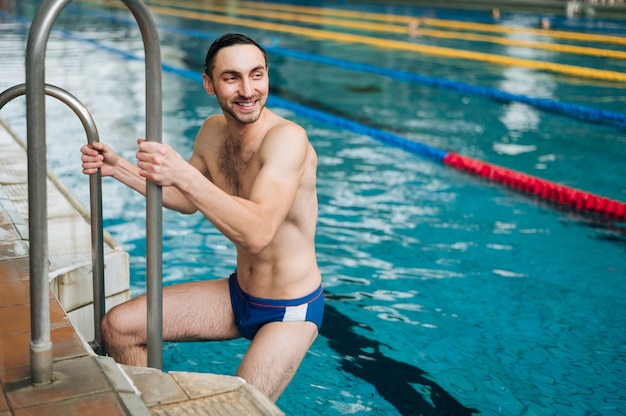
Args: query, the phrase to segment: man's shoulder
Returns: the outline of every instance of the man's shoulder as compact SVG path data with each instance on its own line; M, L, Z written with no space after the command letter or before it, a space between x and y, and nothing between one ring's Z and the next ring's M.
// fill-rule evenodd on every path
M285 138L294 139L294 136L308 141L307 133L303 127L296 123L280 116L276 115L275 114L275 118L267 132L265 137L272 137L280 139Z
M216 142L216 140L224 135L219 133L226 129L226 120L224 116L220 114L216 114L210 116L205 119L201 127L198 132L196 142L207 142L208 138L211 138L211 142Z
M205 129L209 129L212 130L225 127L226 121L224 114L214 114L207 117L204 121L201 127L201 131Z
M265 160L275 160L290 161L296 164L304 163L313 148L310 143L305 129L296 123L285 119L273 123L267 131L259 155Z

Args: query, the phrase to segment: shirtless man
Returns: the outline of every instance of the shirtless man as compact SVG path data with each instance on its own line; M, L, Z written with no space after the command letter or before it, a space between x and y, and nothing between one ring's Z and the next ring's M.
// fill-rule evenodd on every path
M145 195L147 179L163 187L163 206L184 213L201 211L216 228L235 244L237 251L237 271L227 278L167 286L163 291L163 340L168 341L223 340L244 337L252 341L236 373L275 402L293 376L317 335L322 321L324 299L314 245L318 208L316 189L317 156L302 128L265 108L269 90L268 70L265 51L254 41L242 35L227 34L215 41L208 51L203 78L204 87L209 95L215 95L224 113L208 117L197 134L193 152L188 163L168 145L138 139L137 165L120 157L107 145L98 142L81 148L83 173L92 175L100 167L102 176L110 176ZM147 366L146 296L142 295L111 309L102 321L103 342L108 353L119 363L140 366Z

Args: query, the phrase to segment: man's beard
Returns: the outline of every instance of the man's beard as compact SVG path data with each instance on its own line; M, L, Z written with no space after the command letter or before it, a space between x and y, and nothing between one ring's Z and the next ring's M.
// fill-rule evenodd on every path
M259 107L254 113L244 113L242 114L237 112L235 105L231 105L230 103L224 102L218 98L218 101L223 111L228 114L234 119L238 122L242 124L250 124L256 122L259 118L266 104L266 99L261 96L255 96L254 100ZM240 100L243 101L250 101L248 100Z

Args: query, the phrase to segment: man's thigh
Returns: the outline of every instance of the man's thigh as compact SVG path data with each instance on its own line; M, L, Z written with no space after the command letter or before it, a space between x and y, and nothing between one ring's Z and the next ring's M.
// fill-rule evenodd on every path
M276 400L293 377L305 355L311 346L318 334L317 326L311 322L300 321L296 322L274 322L264 325L257 333L252 341L248 350L236 374L267 395L271 400Z
M234 317L231 304L228 283L228 279L192 282L168 286L163 288L163 340L168 341L217 340L236 338L240 336L234 322Z

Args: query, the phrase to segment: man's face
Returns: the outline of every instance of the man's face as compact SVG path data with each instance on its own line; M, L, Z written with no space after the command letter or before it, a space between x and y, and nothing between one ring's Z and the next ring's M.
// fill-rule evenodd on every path
M266 104L269 88L269 81L265 59L261 51L255 45L234 45L222 49L217 53L212 74L212 88L206 89L210 93L214 93L225 115L230 116L240 123L247 124L255 122L259 117Z

